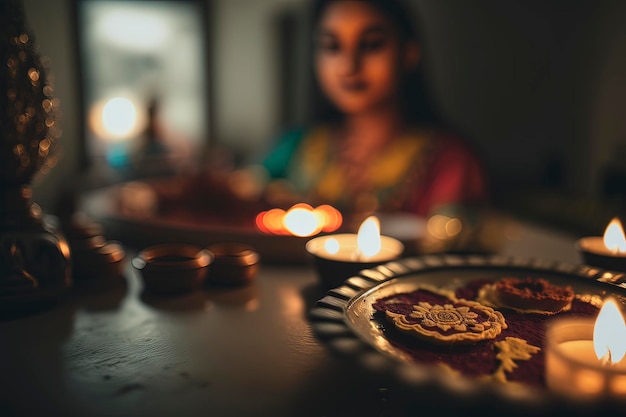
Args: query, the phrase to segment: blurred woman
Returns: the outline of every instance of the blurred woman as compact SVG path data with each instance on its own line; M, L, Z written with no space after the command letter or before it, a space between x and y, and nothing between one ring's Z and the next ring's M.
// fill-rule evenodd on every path
M426 93L422 75L422 47L412 22L414 15L397 0L318 0L313 5L314 31L314 68L316 84L319 88L318 107L312 124L285 132L263 163L272 181L267 189L267 197L275 202L304 201L314 204L331 204L347 214L399 211L425 217L450 208L480 205L488 201L487 178L482 164L467 142L441 124Z

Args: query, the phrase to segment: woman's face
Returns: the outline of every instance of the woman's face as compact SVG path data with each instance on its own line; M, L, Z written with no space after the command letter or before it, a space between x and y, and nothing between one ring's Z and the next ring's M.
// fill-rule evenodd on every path
M321 17L318 29L315 62L316 71L319 83L326 95L340 111L353 115L370 111L393 104L397 98L398 84L401 79L405 52L398 35L391 22L371 5L360 1L337 1L329 4Z

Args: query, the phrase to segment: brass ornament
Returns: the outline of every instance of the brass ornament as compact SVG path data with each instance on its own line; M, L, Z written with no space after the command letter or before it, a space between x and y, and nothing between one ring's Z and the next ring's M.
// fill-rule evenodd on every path
M0 4L0 313L12 313L32 310L57 300L69 287L71 283L69 246L60 231L46 221L40 207L31 201L32 195L30 185L36 174L46 174L56 163L54 152L60 133L56 117L60 101L55 97L45 60L39 56L33 34L26 27L23 6L19 0L3 0Z

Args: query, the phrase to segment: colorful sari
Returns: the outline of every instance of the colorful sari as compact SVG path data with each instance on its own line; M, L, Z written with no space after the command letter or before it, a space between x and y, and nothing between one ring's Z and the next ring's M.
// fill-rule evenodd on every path
M361 168L361 174L367 179L368 189L356 189L345 174L345 168L337 157L337 145L328 126L309 129L299 129L288 132L263 164L272 178L286 178L295 190L305 201L330 204L345 212L374 211L386 212L397 211L406 212L421 216L427 216L445 207L484 204L488 198L487 180L484 170L478 158L467 145L458 138L438 130L413 130L395 140L383 148L371 162Z

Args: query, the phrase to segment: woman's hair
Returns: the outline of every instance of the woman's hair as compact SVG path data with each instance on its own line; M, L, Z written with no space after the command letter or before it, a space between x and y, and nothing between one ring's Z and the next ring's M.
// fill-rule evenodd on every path
M439 118L424 82L423 67L421 61L410 73L406 74L405 84L401 90L402 109L406 120L410 123L418 124L439 125ZM416 41L423 50L422 38L419 30L419 25L416 24L417 14L401 0L358 0L371 5L390 20L394 28L396 29L402 43ZM342 117L342 113L330 102L321 89L315 76L311 73L312 83L315 87L313 91L312 110L311 114L314 121L318 123L331 122L338 122ZM311 27L315 35L323 14L328 5L342 0L313 0L311 12ZM314 35L313 44L313 51L315 51L316 43Z

